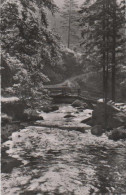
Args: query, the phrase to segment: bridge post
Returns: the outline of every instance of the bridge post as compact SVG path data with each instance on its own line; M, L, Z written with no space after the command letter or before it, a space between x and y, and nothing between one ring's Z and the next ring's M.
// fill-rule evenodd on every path
M66 89L64 88L62 88L62 95L66 95Z
M64 89L62 87L62 95L64 95Z
M78 89L78 96L82 95L81 94L81 89Z

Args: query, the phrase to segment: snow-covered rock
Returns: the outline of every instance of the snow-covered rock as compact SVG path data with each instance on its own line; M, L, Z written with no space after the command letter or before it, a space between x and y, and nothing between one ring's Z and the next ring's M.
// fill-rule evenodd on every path
M92 126L91 133L94 135L101 136L103 133L104 132L101 125L97 125L93 127Z
M110 102L107 103L107 128L110 129L116 128L118 127L126 124L126 112L120 108L120 106L116 104L115 103L110 101ZM92 116L92 124L95 125L101 125L104 129L105 123L105 106L103 102L102 101L98 101L97 105L94 110ZM123 106L124 108L124 105Z
M120 139L126 139L126 127L122 126L122 127L117 128L112 131L109 136L109 139L111 139L115 141L118 141Z
M25 102L24 102L17 97L3 97L1 98L2 106L1 111L11 117L12 117L12 120L21 120L23 116L24 110L26 107L26 106Z

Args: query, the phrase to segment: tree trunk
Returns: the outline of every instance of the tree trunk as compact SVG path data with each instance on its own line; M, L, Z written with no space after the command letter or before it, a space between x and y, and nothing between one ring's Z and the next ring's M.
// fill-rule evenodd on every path
M102 56L103 66L103 98L105 103L105 3L103 0L103 24L102 28L103 30L103 52Z
M70 0L69 9L69 21L68 34L68 48L70 48L70 40L71 26L71 0Z
M113 0L113 41L112 56L112 99L115 103L115 82L116 68L116 55L115 51L116 47L116 0Z
M107 26L106 19L106 12L107 4L106 0L104 0L103 3L103 24L102 28L103 32L103 54L102 58L103 66L103 91L104 107L104 127L106 130L107 126L107 96L108 80L107 82L108 78L108 71L107 73L108 67L107 69L108 65L107 63L109 62L107 61L108 57L108 53L106 51L106 45L107 47L106 43L107 39L106 32L106 24Z

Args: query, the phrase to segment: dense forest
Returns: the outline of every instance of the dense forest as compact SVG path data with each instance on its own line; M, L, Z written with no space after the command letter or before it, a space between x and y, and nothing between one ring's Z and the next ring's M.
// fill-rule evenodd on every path
M53 14L57 8L55 4L51 3L51 1L24 1L26 0L17 1L3 1L2 11L1 16L2 46L2 83L3 93L5 92L12 93L12 95L27 96L34 96L40 88L41 90L43 83L48 81L48 76L43 74L43 67L47 64L52 67L56 64L60 56L59 48L59 37L48 29L48 22L46 16L46 10L44 9L49 9Z
M28 92L32 96L39 90L43 91L42 89L43 83L49 83L49 81L55 83L59 83L70 77L81 74L82 76L77 81L81 86L90 92L95 90L102 93L102 80L105 76L107 80L107 91L109 99L115 99L124 101L126 97L125 91L125 84L126 80L125 75L126 70L125 59L125 15L125 6L123 1L114 5L115 1L110 3L106 1L106 5L103 6L104 1L97 1L94 3L91 1L86 1L78 8L76 2L72 1L70 6L71 12L71 16L68 15L69 9L69 1L66 1L66 12L64 7L64 12L58 8L55 4L50 1L24 1L3 1L1 18L2 46L2 92L14 95L28 96ZM66 35L66 45L70 45L68 39L71 39L72 43L70 47L71 51L63 46L61 35L56 32L57 29L52 30L49 24L48 9L54 18L56 14L61 12L61 17L65 19L63 26L68 33L68 38ZM79 40L79 46L73 46L73 38L78 42ZM82 37L76 38L78 34L77 30L79 27ZM103 70L103 65L106 70L102 79L101 74ZM111 94L112 89L114 90L116 95ZM72 11L77 7L76 13ZM103 54L106 56L104 60ZM93 83L91 80L94 78ZM116 11L114 14L114 8ZM114 22L114 16L116 17ZM82 73L87 76L83 76ZM103 28L103 23L105 23ZM97 85L98 91L96 88Z

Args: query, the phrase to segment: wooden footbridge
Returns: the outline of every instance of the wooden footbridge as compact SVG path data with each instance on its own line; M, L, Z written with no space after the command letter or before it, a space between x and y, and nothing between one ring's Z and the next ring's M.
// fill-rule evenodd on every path
M54 102L57 103L71 103L75 100L78 99L87 103L91 105L97 103L97 98L93 98L89 96L87 91L81 91L81 89L79 88L73 87L69 87L65 85L59 86L61 85L47 85L43 87L48 91L48 95L53 98Z

